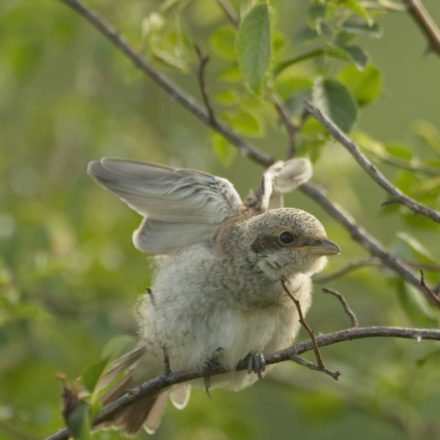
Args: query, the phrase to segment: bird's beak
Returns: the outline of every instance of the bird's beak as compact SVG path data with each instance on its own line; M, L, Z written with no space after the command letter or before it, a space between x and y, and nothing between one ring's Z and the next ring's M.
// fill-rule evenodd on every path
M306 252L312 255L317 255L321 256L328 255L336 255L340 253L340 249L338 245L332 241L325 239L323 240L314 240L304 245Z

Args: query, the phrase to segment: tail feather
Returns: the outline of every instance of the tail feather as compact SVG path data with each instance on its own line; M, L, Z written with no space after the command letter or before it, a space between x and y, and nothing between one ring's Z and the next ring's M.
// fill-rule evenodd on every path
M121 429L127 435L135 435L143 426L148 433L154 433L160 425L166 406L170 392L167 390L154 395L145 397L135 402L117 414L113 420L101 424L100 427ZM102 389L109 385L120 374L125 373L127 374L123 377L102 396L101 400L104 405L106 405L125 395L130 389L140 385L140 376L143 376L146 360L142 358L146 351L144 347L139 347L112 362L109 369L101 380L99 386ZM145 380L149 377L148 372L148 368L145 368ZM149 375L154 378L154 373Z

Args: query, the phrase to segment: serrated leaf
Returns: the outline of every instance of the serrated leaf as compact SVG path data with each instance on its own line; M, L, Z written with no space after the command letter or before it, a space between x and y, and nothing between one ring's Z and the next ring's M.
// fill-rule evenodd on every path
M231 61L235 59L235 49L234 49L236 34L236 30L231 26L227 25L218 28L211 36L209 40L210 46L215 55L226 60Z
M344 68L338 73L337 77L349 90L355 99L359 106L364 106L374 101L380 97L383 85L382 76L378 69L374 65L369 65L362 71L360 71L353 66L348 66Z
M109 361L109 358L105 358L87 367L81 376L81 381L84 387L92 394L97 383Z
M88 414L89 405L85 402L81 401L72 411L68 416L67 421L67 426L71 434L75 440L90 440L90 423L89 419Z
M349 132L357 118L357 108L349 91L340 83L331 79L316 79L313 89L313 103L325 113L337 124L339 128L345 132Z
M221 164L226 167L230 166L233 162L238 152L236 148L232 145L222 136L218 134L213 134L213 150L215 155Z
M258 4L251 9L241 21L237 36L235 48L240 69L246 85L251 91L257 91L269 69L271 57L271 36L269 10L266 4Z

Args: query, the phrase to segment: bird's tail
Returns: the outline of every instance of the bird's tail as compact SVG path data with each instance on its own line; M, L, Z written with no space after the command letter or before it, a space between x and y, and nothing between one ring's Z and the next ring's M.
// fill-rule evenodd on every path
M142 398L120 412L110 421L103 423L99 427L119 429L130 437L135 434L143 427L147 433L152 434L157 430L161 423L166 408L168 397L170 397L174 405L180 409L184 408L189 400L190 386L183 384L171 389L162 390L156 394ZM145 348L141 346L113 361L108 370L102 378L99 385L102 388L109 386L120 374L126 374L117 383L109 388L102 397L102 404L106 405L116 400L124 395L131 389L138 386L144 381L157 375L152 371L152 367L148 361L149 356Z

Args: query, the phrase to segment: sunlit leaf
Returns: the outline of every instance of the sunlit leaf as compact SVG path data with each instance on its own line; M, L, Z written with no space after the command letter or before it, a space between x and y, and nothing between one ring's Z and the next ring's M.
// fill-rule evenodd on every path
M345 132L349 132L353 125L357 117L357 109L352 97L347 89L340 83L331 79L319 79L314 83L313 94L313 103L317 106L325 113Z
M353 66L348 66L342 69L338 74L338 78L348 89L356 100L359 106L364 106L374 101L379 98L382 92L383 84L382 75L376 67L372 65L369 65L361 71Z
M246 111L238 111L240 112L231 113L227 116L231 126L240 133L246 136L253 137L261 137L264 132L264 128L263 124L261 120L251 113Z
M239 66L247 87L255 92L259 88L269 69L271 56L271 36L269 10L266 4L258 4L249 11L242 20L238 32L235 47Z
M212 34L209 40L210 46L214 54L228 61L231 61L235 59L235 51L234 47L236 35L236 31L231 25L227 25L217 28Z

